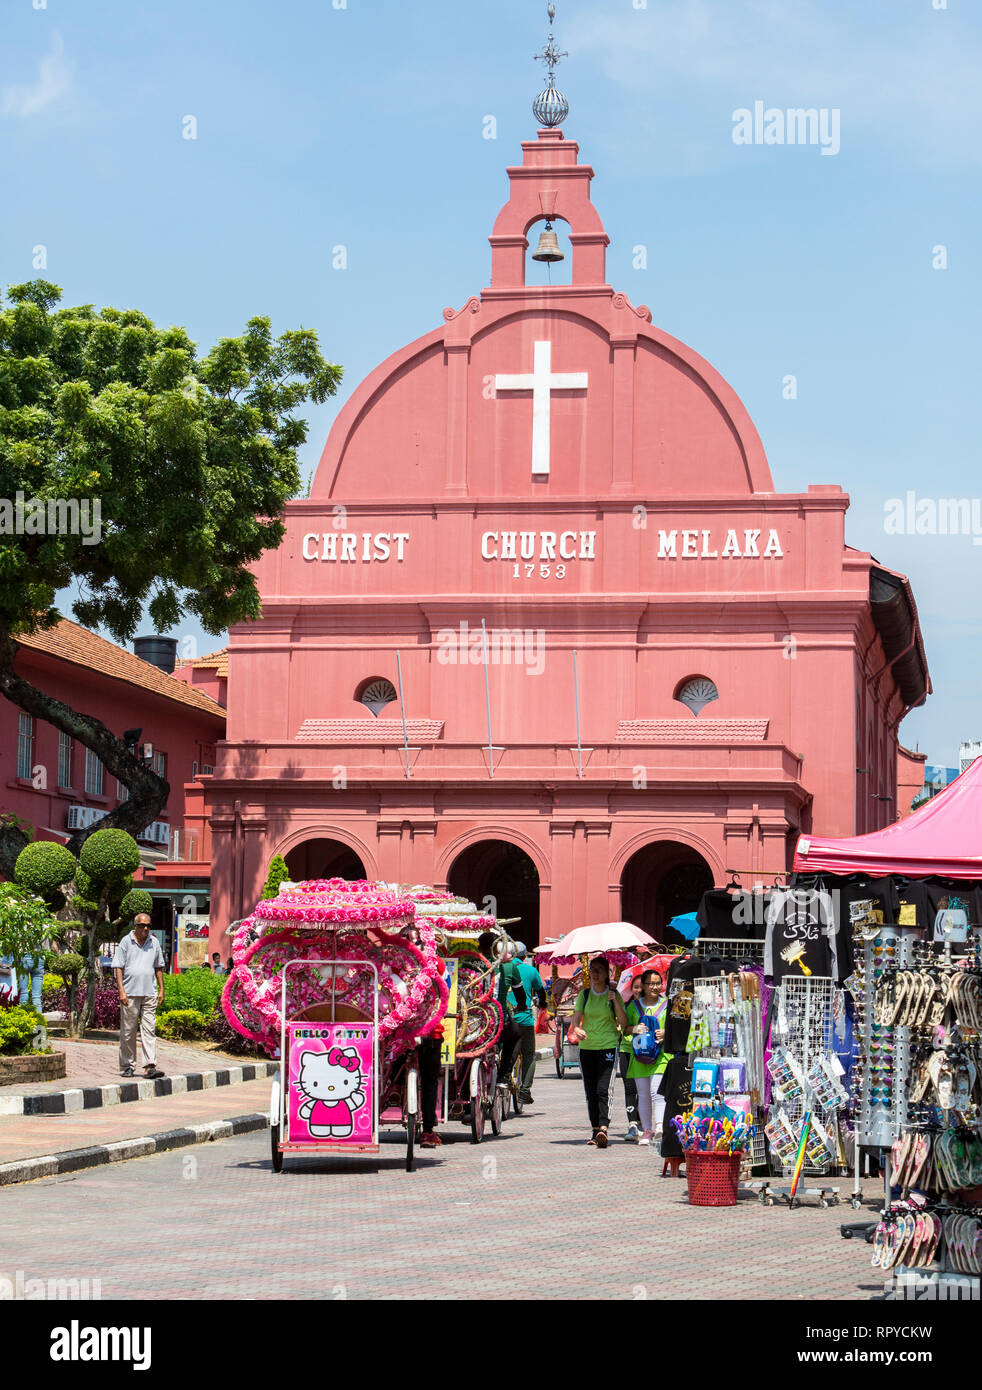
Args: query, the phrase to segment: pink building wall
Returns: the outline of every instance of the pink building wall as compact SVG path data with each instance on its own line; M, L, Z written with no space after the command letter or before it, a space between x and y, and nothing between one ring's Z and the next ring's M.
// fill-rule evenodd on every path
M141 740L167 756L165 773L172 791L161 819L180 832L178 850L183 860L170 866L174 886L179 888L195 867L186 863L185 790L192 777L192 764L212 763L224 722L220 711L210 714L94 668L25 645L20 648L15 669L33 684L81 712L94 715L118 735L131 728L142 728ZM43 721L34 720L31 779L17 777L18 716L20 711L6 700L0 702L0 768L3 778L3 809L30 821L38 838L64 841L70 833L67 820L69 807L82 804L106 813L120 804L117 780L104 771L102 797L85 792L85 748L73 741L70 787L59 786L58 730ZM204 816L194 827L201 837L198 841L199 873L209 874L210 839ZM132 654L93 639L129 663L140 661ZM157 870L143 875L143 886L157 888ZM168 847L155 844L146 847L166 854ZM84 631L64 623L78 635Z
M870 606L871 557L844 545L845 493L835 484L778 494L756 429L734 392L712 367L604 282L605 232L588 198L592 171L557 131L540 131L510 175L511 197L494 225L491 286L373 371L337 416L308 499L286 505L287 539L256 565L264 616L230 633L227 739L206 796L214 839L213 929L251 909L273 852L295 855L308 840L334 841L357 854L370 877L445 883L465 849L492 839L521 847L539 872L541 934L612 917L660 892L668 872L698 861L717 883L733 868L748 882L785 871L799 830L849 835L895 818L897 726L908 705L929 689L926 668L899 679ZM572 284L525 287L529 229L550 211L571 226ZM482 619L492 634L528 632L524 662L487 666L495 766L489 764L484 663L449 661L452 634L480 632ZM549 450L533 457L533 392L507 389L498 377L532 373L537 343L550 343L552 373L586 375L586 387L559 384L549 397ZM404 694L376 719L357 700L369 677L400 683ZM713 680L720 696L696 717L674 697L688 678ZM576 654L583 765L576 750ZM534 560L521 560L522 532L534 535Z

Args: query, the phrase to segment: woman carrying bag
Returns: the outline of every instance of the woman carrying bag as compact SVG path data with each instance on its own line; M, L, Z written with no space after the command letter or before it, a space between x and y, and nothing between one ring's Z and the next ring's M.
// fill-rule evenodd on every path
M571 1042L579 1042L580 1063L592 1132L590 1144L600 1148L607 1148L611 1098L620 1042L619 1029L626 1032L630 1026L621 997L610 987L610 968L605 956L597 956L589 963L589 988L580 991L575 1003L572 1023L567 1036Z
M632 1037L632 1056L628 1066L627 1076L634 1079L637 1087L638 1105L643 1131L639 1143L646 1146L660 1136L666 1101L657 1091L671 1056L663 1050L665 1010L668 1004L663 995L663 980L656 970L645 970L641 977L641 993L639 998L630 1000L627 1009Z

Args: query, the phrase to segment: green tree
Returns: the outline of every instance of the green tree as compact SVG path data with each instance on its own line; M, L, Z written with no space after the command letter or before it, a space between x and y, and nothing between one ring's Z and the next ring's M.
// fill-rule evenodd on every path
M290 878L290 873L284 858L278 854L272 860L262 894L264 900L276 898L281 883Z
M170 789L105 723L39 690L16 672L17 636L48 629L62 617L54 605L58 591L77 585L73 616L88 628L100 626L119 642L131 640L148 611L155 630L165 632L192 613L210 633L259 615L261 601L249 565L284 539L283 505L301 487L296 455L307 436L307 423L295 413L306 401L321 402L336 392L343 370L322 358L315 332L301 328L273 336L268 318L252 317L240 337L222 339L203 357L182 327L158 328L139 310L59 308L62 290L43 280L10 287L7 306L0 305L0 508L10 512L18 495L51 504L59 521L71 515L68 503L99 504L98 529L93 511L74 534L62 524L50 535L30 508L20 535L0 525L0 693L21 709L84 744L130 791L129 799L101 820L98 827L138 832L160 815ZM8 875L28 838L21 825L0 821L0 871ZM76 854L91 831L77 831L68 846Z
M16 969L21 969L26 958L44 954L48 940L58 925L51 910L43 900L27 889L15 883L1 883L0 888L0 956L10 956Z
M29 844L17 858L13 874L21 892L30 890L38 894L52 911L66 903L65 890L70 888L69 899L73 920L51 922L51 936L58 949L48 953L46 969L63 980L68 1001L67 1033L75 1038L83 1036L93 1020L96 990L101 979L97 948L104 942L117 939L138 912L146 910L147 893L132 888L132 876L140 862L139 848L133 837L121 830L100 826L85 840L78 860L64 847L45 840Z

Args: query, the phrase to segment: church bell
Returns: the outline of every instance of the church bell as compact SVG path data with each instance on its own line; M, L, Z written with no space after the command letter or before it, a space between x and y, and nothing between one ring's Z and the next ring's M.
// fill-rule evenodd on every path
M550 263L563 261L565 256L559 245L557 235L552 226L551 221L547 221L545 228L540 235L538 246L532 257L535 261Z

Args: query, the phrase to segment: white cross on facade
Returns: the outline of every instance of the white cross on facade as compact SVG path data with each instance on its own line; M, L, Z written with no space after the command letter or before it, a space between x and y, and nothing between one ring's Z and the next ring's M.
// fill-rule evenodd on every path
M533 391L532 476L548 476L550 471L550 434L551 392L555 390L574 390L588 388L588 376L586 372L553 374L551 370L552 345L550 341L537 341L534 345L533 373L527 374L495 375L495 391Z

